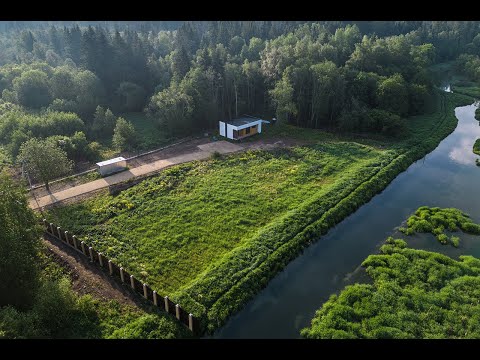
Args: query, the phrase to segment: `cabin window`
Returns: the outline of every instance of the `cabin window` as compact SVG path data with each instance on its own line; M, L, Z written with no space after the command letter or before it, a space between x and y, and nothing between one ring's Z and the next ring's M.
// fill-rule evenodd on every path
M248 134L250 134L251 128L249 127L245 129L245 133Z

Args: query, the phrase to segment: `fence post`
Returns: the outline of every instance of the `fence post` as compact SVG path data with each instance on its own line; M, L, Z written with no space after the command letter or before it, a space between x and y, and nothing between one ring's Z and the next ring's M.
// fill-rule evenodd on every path
M193 315L191 312L189 315L189 329L193 332L194 332L193 325Z
M61 240L62 242L61 231L61 227L57 227L57 231L59 240Z
M110 260L108 260L108 263L110 275L113 275L113 270L112 261Z
M92 247L87 248L89 249L89 253L91 261L92 262L94 262L93 254L92 249L93 251Z
M46 219L43 219L43 224L45 228L45 231L49 232L48 231L49 224Z
M103 268L103 265L102 254L100 251L98 254L99 263L102 268Z
M70 245L68 238L68 231L66 231L64 232L65 236L65 239L66 243Z
M72 236L73 244L74 248L78 250L78 248L77 239L75 235Z
M50 223L50 231L49 231L51 235L54 235L54 224L52 223Z
M87 256L86 250L85 249L85 245L84 241L81 241L81 248L84 255Z
M131 287L134 291L135 289L134 276L132 275L130 275L130 281Z
M165 306L165 310L168 314L169 311L169 307L168 296L165 296L164 299Z
M120 274L121 280L124 284L125 281L124 276L123 267L120 267Z
M176 313L176 317L179 321L180 319L180 308L179 304L176 304L175 307Z
M157 294L155 290L153 292L153 301L155 306L158 306Z
M145 299L148 299L147 286L147 284L143 283L143 291Z

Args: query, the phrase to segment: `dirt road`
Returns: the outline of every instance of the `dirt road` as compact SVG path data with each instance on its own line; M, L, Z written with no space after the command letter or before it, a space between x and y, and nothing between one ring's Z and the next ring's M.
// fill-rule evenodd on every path
M56 192L34 199L30 199L29 206L33 209L37 209L51 205L64 200L79 196L105 188L111 185L117 184L134 178L156 172L173 165L187 162L197 160L207 159L212 153L217 152L224 154L244 150L244 147L224 141L217 141L196 146L197 150L184 154L164 159L159 160L136 167L130 169L126 171L80 185Z

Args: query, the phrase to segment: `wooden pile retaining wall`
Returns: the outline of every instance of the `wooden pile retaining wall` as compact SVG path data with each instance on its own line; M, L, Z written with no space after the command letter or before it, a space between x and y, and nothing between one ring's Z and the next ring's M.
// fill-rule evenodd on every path
M75 236L70 234L68 231L64 231L58 226L43 219L43 224L46 233L66 244L85 256L92 262L109 272L110 275L131 287L133 291L140 295L151 302L156 306L175 317L179 321L190 329L194 334L198 335L200 327L199 320L190 313L186 311L179 305L170 300L168 296L161 296L147 284L134 277L125 269L117 265L107 258L104 254L96 251L93 247L89 246Z

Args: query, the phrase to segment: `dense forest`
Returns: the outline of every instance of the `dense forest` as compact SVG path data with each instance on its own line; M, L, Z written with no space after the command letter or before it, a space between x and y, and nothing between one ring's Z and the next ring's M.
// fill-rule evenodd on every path
M32 137L62 139L61 143L73 161L98 159L99 143L112 139L116 126L119 134L133 132L130 122L118 117L126 112L144 112L153 126L169 136L182 136L216 128L217 121L247 114L269 119L276 116L279 120L303 127L336 129L342 131L380 133L389 136L401 136L405 130L405 117L428 112L432 102L434 82L428 68L435 63L455 60L471 76L478 79L480 66L480 25L475 22L287 22L247 21L239 22L70 22L54 23L2 22L0 29L0 140L5 152L13 159L18 155L21 144ZM134 133L116 143L121 150L142 145Z

